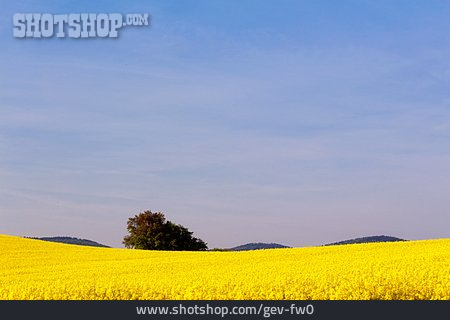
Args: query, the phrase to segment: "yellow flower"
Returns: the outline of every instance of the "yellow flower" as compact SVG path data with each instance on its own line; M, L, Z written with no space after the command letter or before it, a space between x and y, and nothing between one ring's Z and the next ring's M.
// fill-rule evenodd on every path
M0 299L79 299L86 300L101 299L122 300L141 299L318 299L427 299L450 300L450 239L303 248L262 250L242 252L172 252L98 248L53 243L4 235L0 235Z

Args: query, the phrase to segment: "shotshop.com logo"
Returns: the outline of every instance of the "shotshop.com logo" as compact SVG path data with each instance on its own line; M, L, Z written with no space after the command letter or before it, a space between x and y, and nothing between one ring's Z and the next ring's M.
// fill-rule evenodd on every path
M55 15L46 13L45 14L35 13L14 13L13 18L14 29L13 32L14 37L23 38L48 38L54 36L61 38L67 37L74 38L113 37L111 38L117 38L119 29L124 26L149 26L149 14L127 14L124 16L118 13L107 14L103 13L98 14L88 13L75 14L77 13Z

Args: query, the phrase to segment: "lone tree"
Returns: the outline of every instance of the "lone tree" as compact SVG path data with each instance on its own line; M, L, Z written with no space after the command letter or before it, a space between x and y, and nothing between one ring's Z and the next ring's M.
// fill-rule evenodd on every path
M175 224L170 221L166 221L164 214L160 212L145 211L128 219L127 226L129 234L124 237L123 244L128 248L151 250L198 251L207 249L207 244L202 240L192 236L193 232L178 224Z

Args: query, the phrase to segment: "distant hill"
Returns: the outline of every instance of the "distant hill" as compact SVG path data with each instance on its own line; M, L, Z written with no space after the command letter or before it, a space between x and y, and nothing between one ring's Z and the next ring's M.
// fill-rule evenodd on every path
M333 245L356 244L363 243L384 242L388 242L407 241L396 237L381 235L379 236L374 236L362 237L343 241L327 244L326 245L326 246Z
M101 247L108 248L108 246L101 244L91 240L75 238L73 237L61 236L57 236L55 237L32 237L31 239L41 240L45 241L63 243L68 244L81 245L86 246Z
M286 248L290 248L287 246L275 243L249 243L243 245L237 246L229 249L229 250L234 251L257 250L264 249Z

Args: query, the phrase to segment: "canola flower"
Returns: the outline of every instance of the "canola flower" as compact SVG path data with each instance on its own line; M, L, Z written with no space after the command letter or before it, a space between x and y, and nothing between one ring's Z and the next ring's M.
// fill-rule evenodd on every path
M300 248L263 250L242 252L167 252L87 247L47 242L4 235L0 235L0 299L23 299L32 300L53 299L100 300L161 299L276 299L338 299L342 300L359 299L429 299L450 300L450 239Z

